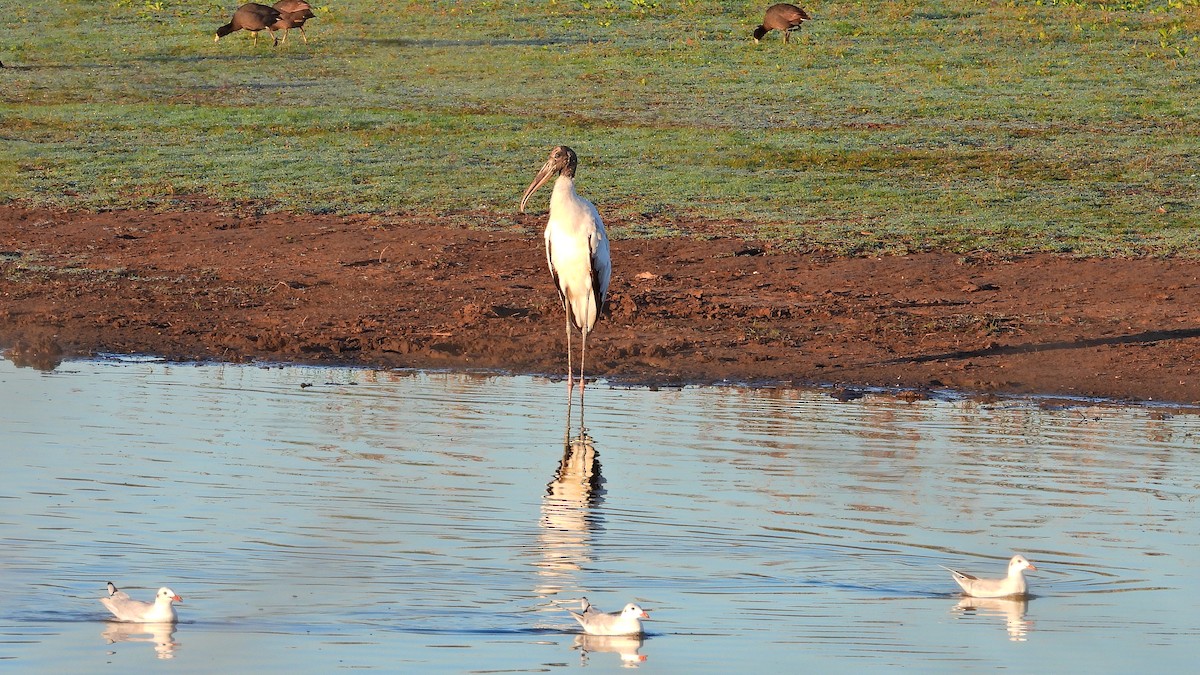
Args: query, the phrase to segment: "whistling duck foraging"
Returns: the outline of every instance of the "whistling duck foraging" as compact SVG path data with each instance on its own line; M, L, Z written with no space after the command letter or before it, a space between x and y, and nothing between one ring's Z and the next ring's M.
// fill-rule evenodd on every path
M246 3L239 7L234 13L230 22L220 27L216 31L215 41L226 35L239 30L246 30L252 33L256 45L258 33L263 30L270 32L273 39L273 44L278 44L278 38L274 35L275 24L280 21L281 13L275 8L256 3Z
M779 30L783 32L785 44L789 42L790 32L799 30L802 23L811 19L804 10L792 4L781 3L770 6L766 11L762 25L754 30L753 37L757 44L770 30Z
M531 195L553 177L555 181L550 201L550 213L544 236L547 262L566 313L566 326L568 353L568 401L570 401L573 383L571 346L572 326L583 333L579 374L580 394L580 426L583 427L584 364L587 337L595 325L603 308L611 276L611 265L607 235L596 206L576 193L574 182L578 161L576 153L568 146L556 146L522 196L519 209L522 213Z
M310 4L304 0L281 0L273 4L273 8L280 12L280 19L272 26L277 30L283 29L283 37L280 43L286 43L288 33L291 28L299 28L303 41L307 43L304 24L308 19L315 17Z

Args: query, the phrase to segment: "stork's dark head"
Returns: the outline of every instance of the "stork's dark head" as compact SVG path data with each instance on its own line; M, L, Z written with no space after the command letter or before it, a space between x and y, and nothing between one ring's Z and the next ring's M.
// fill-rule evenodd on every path
M570 178L574 176L578 161L576 153L569 147L562 145L554 147L547 160L524 193L520 203L520 211L524 212L527 201L534 192L553 177L562 176Z

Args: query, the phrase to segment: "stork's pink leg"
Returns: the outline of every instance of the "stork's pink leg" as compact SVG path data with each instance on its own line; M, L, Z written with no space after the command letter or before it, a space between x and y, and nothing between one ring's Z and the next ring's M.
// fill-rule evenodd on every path
M580 374L579 378L580 386L580 432L581 438L584 433L584 393L586 381L584 375L584 362L586 354L586 340L588 333L586 327L582 332L581 358L580 365Z
M572 340L572 329L571 320L568 307L566 319L566 334L568 350L568 366L567 370L568 374L567 382L568 386L568 398L570 402L573 389L572 370L573 365L571 344Z

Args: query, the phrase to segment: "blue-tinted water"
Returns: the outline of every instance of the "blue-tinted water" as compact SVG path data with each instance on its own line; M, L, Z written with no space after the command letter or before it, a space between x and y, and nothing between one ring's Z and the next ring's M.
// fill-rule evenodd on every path
M1193 669L1200 637L1200 417L1180 409L956 400L907 403L882 395L841 403L818 391L693 388L666 391L589 387L587 417L592 442L565 447L564 384L535 378L142 362L69 362L46 374L0 361L0 663L27 672L95 672L168 668L174 672L518 672L632 666L659 672L876 672L911 666L923 672L1115 672ZM146 600L164 583L185 598L174 632L110 623L99 601L108 580ZM1031 601L964 601L940 564L997 577L1014 551L1037 563ZM567 612L583 594L604 610L635 600L651 611L646 639L582 639Z

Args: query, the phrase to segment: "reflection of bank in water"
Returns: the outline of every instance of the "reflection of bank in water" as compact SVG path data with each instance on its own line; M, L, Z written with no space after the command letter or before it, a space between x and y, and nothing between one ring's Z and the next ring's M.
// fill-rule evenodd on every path
M158 659L170 659L174 657L174 651L178 645L174 640L175 624L168 623L108 622L106 630L101 634L111 645L120 642L144 642L153 643Z
M1032 621L1025 619L1028 606L1028 599L1011 599L963 597L954 608L964 614L977 614L981 616L997 617L1004 619L1010 640L1022 642L1027 640L1027 635L1033 625Z
M589 653L594 652L607 652L619 654L623 667L637 667L641 662L645 661L647 657L638 653L643 644L643 637L638 635L620 636L602 636L581 634L575 637L573 648L580 650L581 663L586 664Z
M539 540L541 559L537 564L542 580L536 592L542 595L554 595L562 591L569 576L591 560L591 533L602 523L594 509L602 503L604 490L598 453L591 438L585 435L566 441L564 453L542 500Z
M18 367L28 367L47 372L55 370L62 362L64 354L61 346L51 338L43 336L32 338L23 338L3 352L4 357L11 361Z

